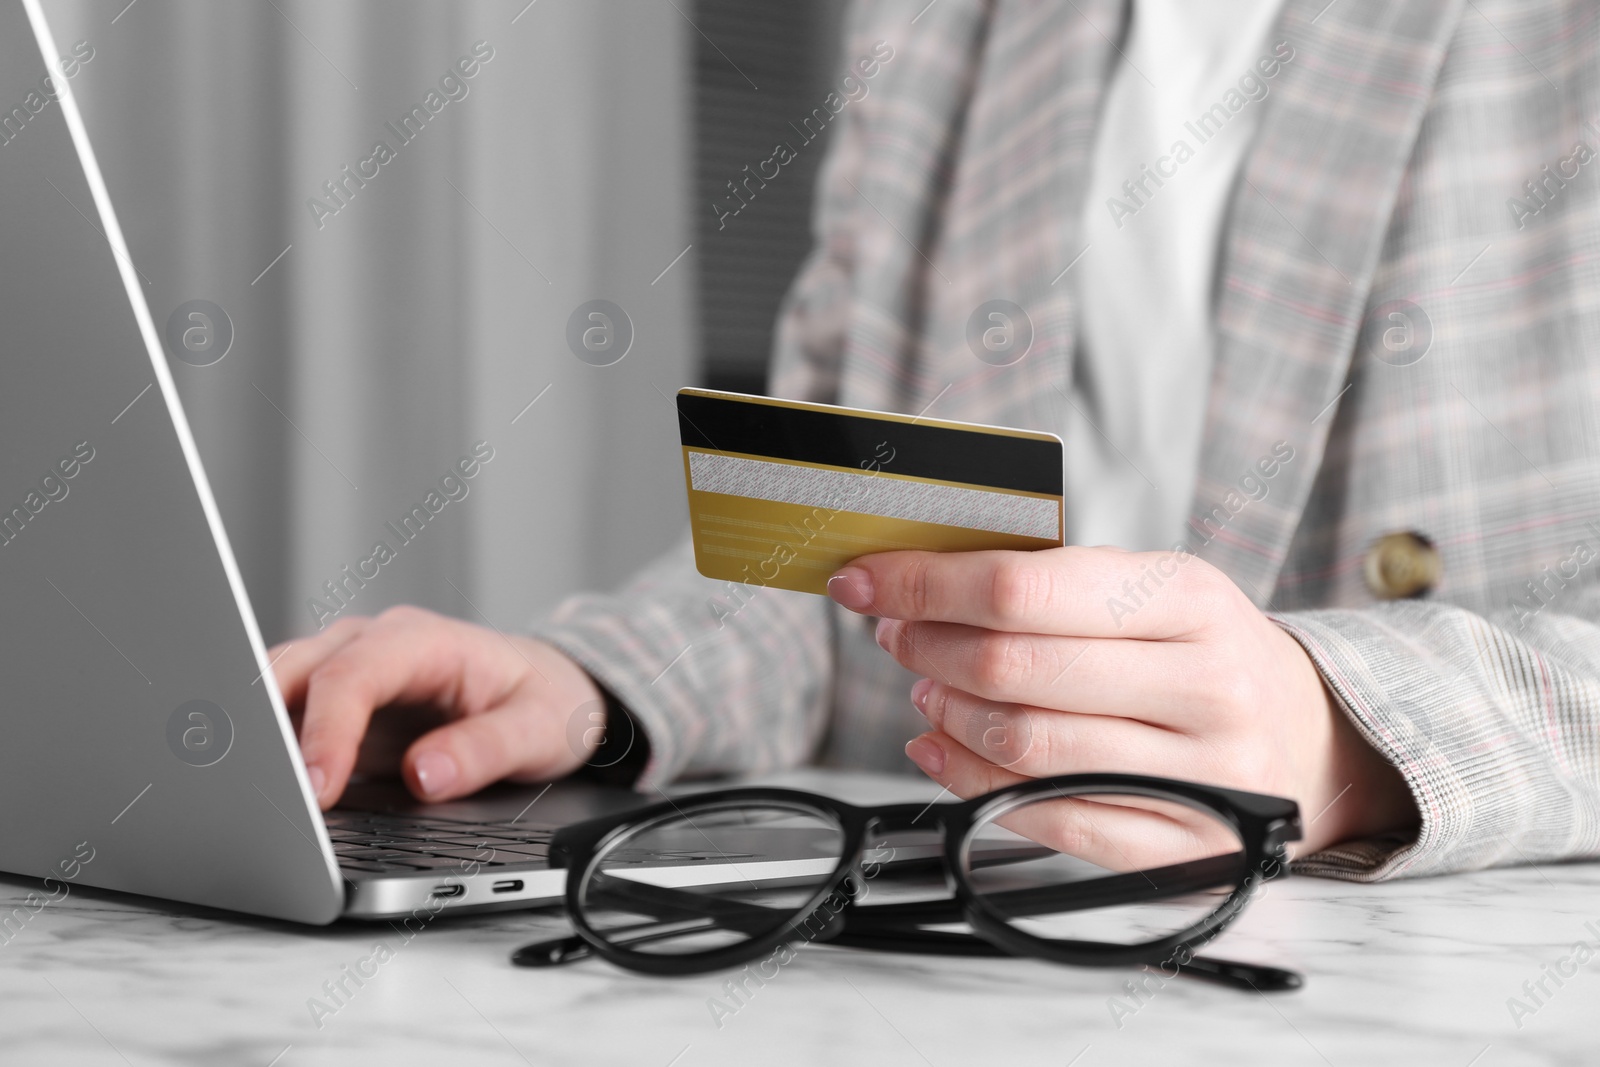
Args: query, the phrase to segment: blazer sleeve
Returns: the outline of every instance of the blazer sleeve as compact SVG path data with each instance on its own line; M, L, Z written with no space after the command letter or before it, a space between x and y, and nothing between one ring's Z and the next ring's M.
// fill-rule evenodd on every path
M1456 606L1408 600L1366 610L1321 610L1275 616L1276 621L1303 645L1340 703L1365 736L1403 774L1422 817L1414 839L1350 841L1296 862L1297 871L1368 881L1403 875L1437 874L1492 866L1600 856L1600 589L1591 588L1533 612L1521 607L1485 617Z
M825 597L710 580L697 574L688 538L612 595L578 595L563 603L552 616L528 631L568 653L624 706L649 740L650 756L636 786L644 790L685 775L751 772L798 764L810 756L824 735L832 704L837 631L833 606ZM830 127L831 146L820 167L813 216L815 246L784 299L776 327L771 390L774 395L823 402L836 401L851 296L854 256L851 186L861 168L860 132L847 106Z

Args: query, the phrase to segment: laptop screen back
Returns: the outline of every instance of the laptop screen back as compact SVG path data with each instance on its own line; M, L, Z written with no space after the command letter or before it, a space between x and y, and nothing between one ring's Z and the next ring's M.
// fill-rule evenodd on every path
M4 728L0 736L0 870L47 878L45 896L53 899L67 883L95 885L308 922L329 922L338 912L343 894L322 823L310 805L288 721L265 667L264 651L144 302L171 297L128 256L72 99L92 85L93 67L74 62L72 41L51 42L37 0L0 0L0 690Z

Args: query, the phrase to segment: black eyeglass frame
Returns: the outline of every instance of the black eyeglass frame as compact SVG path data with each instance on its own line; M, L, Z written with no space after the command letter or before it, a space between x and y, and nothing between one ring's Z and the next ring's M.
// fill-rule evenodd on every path
M554 835L549 850L550 866L567 869L566 910L576 932L596 954L625 969L659 975L686 975L733 967L761 958L796 937L861 866L866 837L937 828L943 833L945 877L953 892L957 913L943 921L965 920L979 937L1010 953L1079 966L1104 967L1138 964L1163 964L1211 939L1240 915L1259 882L1281 875L1287 864L1286 844L1301 839L1299 807L1293 800L1178 780L1126 774L1076 774L1030 780L964 801L864 807L805 791L767 787L743 787L698 793L563 828ZM1205 918L1168 937L1131 945L1049 939L1027 934L1006 920L967 880L966 859L974 834L1000 810L1045 798L1113 793L1174 802L1216 817L1237 833L1244 855L1239 878L1226 899ZM590 925L582 900L596 863L614 841L656 822L705 812L763 805L778 806L831 816L843 834L838 865L790 919L734 945L682 955L635 952L616 944Z

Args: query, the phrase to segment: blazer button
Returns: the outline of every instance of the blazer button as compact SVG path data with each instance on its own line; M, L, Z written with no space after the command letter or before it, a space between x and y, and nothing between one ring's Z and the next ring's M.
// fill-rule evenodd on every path
M1375 541L1369 549L1364 562L1365 581L1371 592L1381 600L1419 597L1430 591L1438 582L1442 569L1440 555L1432 542L1422 535L1413 531L1387 534Z

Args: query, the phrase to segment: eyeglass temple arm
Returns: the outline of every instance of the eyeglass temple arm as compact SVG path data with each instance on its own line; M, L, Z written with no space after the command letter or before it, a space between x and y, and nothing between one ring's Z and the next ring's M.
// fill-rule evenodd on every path
M1092 909L1123 904L1135 904L1206 890L1237 881L1244 854L1237 852L1153 869L1095 878L1082 882L985 893L982 899L1003 916L1014 917ZM933 900L877 905L858 903L853 912L864 923L876 921L898 925L962 921L963 913L960 902L950 897Z
M1144 901L1212 888L1237 878L1240 852L1157 869L1098 879L1077 890L1069 902L1062 899L1059 886L985 894L985 899L1008 917L1062 912ZM842 930L819 938L837 946L890 952L967 956L1003 956L1009 953L978 936L962 932L926 930L922 924L954 922L964 919L960 903L952 898L896 904L858 905L845 911ZM1177 973L1239 989L1253 989L1265 992L1299 989L1304 978L1292 970L1195 955L1181 964L1175 958L1159 965L1174 965Z
M848 921L845 930L835 936L818 939L831 946L906 954L975 957L1009 957L1010 953L978 936L962 932L928 930L919 928L885 928L872 931L855 930ZM1206 956L1193 956L1185 963L1175 959L1154 965L1160 970L1170 965L1179 974L1239 989L1266 992L1286 991L1301 988L1304 980L1299 973L1282 968L1238 962Z
M606 930L607 936L623 944L638 944L680 936L686 932L681 925L684 921L702 920L711 928L720 928L752 934L769 929L792 909L707 897L669 887L598 875L596 879L605 879L599 886L619 904L630 910L655 916L654 920ZM582 936L570 935L527 944L514 951L511 961L516 965L533 967L556 966L588 958L593 952Z

